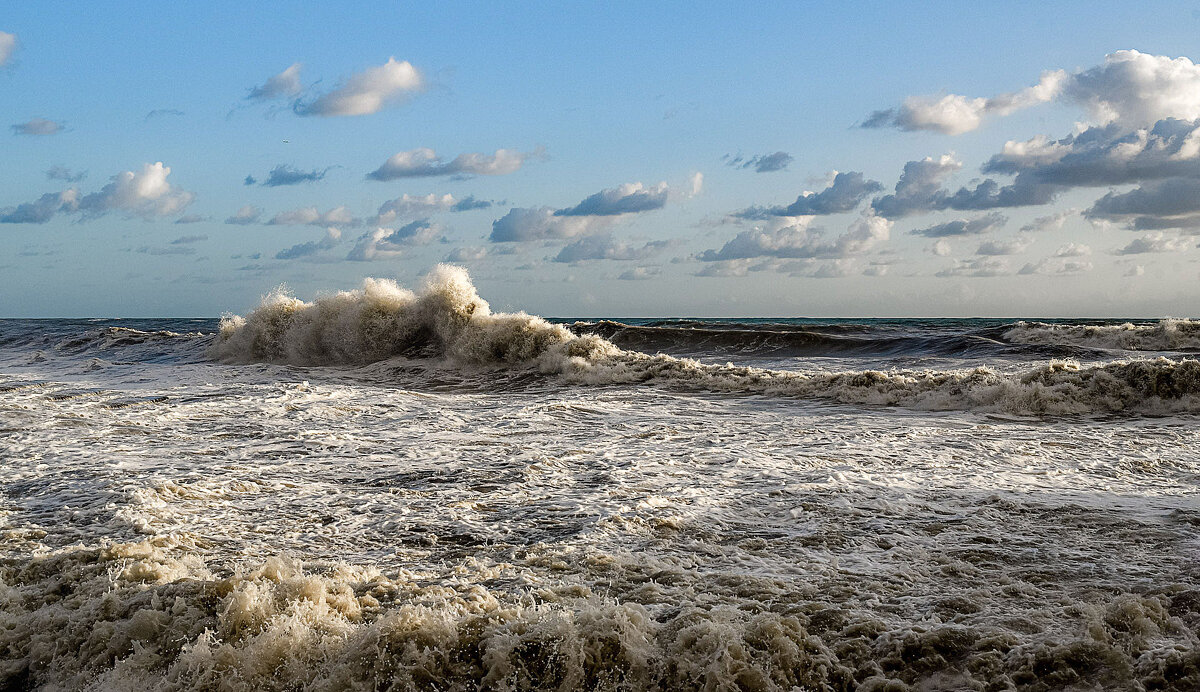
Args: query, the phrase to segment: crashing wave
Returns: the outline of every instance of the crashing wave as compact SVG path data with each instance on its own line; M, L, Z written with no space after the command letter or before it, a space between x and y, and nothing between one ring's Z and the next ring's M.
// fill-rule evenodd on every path
M1200 321L1184 319L1165 319L1153 324L1083 325L1055 324L1020 321L1003 333L1003 338L1012 343L1044 345L1068 345L1095 348L1140 351L1187 351L1200 349Z
M440 264L427 278L420 293L411 292L388 280L366 279L363 288L305 302L278 291L267 296L260 307L245 317L225 316L210 354L226 362L268 361L304 365L362 364L399 356L447 359L462 365L505 365L534 368L579 384L599 385L653 382L675 387L720 392L773 395L930 410L985 410L1027 415L1053 415L1132 411L1150 413L1200 411L1200 361L1165 359L1114 362L1092 366L1059 360L1021 373L1006 374L984 367L966 371L907 371L791 372L745 366L706 364L692 359L624 350L597 335L577 335L564 327L524 313L492 313L462 268Z

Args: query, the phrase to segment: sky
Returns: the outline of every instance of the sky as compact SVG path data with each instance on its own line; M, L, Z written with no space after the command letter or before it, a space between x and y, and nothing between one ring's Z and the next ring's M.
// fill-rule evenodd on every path
M355 288L369 275L412 286L438 262L465 265L493 309L554 316L965 317L1189 317L1200 313L1200 12L1190 3L640 3L254 3L214 1L187 5L127 2L80 10L73 2L11 3L0 15L0 317L171 317L244 312L281 283L301 298Z

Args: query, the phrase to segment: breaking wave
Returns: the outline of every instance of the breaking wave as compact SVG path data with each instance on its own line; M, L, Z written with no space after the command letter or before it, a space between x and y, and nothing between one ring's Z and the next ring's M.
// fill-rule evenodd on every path
M982 367L964 371L902 371L792 372L746 366L709 364L686 358L626 350L595 334L581 335L532 315L493 313L476 291L464 269L440 264L427 278L419 294L386 280L366 279L362 288L306 302L276 291L247 317L229 316L222 319L219 336L209 352L225 362L269 361L302 365L361 364L397 357L444 358L461 365L530 367L578 384L599 385L646 383L717 392L774 395L930 410L985 410L1027 415L1055 415L1118 412L1163 413L1200 410L1200 361L1167 359L1120 361L1090 366L1060 360L1013 375Z
M1137 351L1187 351L1200 350L1200 321L1184 319L1164 319L1154 324L1136 324L1130 323L1103 325L1050 324L1038 322L1020 321L1003 333L1003 338L1011 342L1021 344L1070 346Z

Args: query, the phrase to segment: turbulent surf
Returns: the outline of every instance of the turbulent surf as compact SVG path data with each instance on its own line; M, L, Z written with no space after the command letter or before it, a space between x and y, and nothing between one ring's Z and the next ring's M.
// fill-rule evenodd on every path
M1200 499L1200 425L1200 333L1191 320L1087 320L556 319L492 311L461 268L439 266L413 291L380 279L306 301L277 290L243 316L188 320L0 320L0 689L307 689L904 690L1195 689L1200 686Z

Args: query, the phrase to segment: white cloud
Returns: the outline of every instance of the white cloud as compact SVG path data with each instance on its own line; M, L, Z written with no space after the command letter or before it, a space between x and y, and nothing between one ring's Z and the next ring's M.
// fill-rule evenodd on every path
M245 225L252 224L258 221L262 213L262 209L251 205L245 205L240 208L231 216L226 219L223 223L234 225Z
M317 98L309 103L297 103L294 109L297 114L303 116L356 116L376 113L386 106L423 87L423 79L418 70L406 61L397 61L393 56L383 65L370 68L349 78L339 87Z
M399 219L415 219L419 217L426 217L434 213L453 209L459 202L450 194L437 195L433 193L421 196L405 194L383 203L379 208L376 217L371 221L378 225L388 225Z
M1018 271L1018 275L1072 275L1084 273L1093 270L1093 265L1090 261L1066 259L1059 257L1049 257L1041 260L1036 263L1027 263Z
M955 277L988 277L1005 276L1011 273L1005 260L991 257L983 257L972 260L963 260L954 266L937 272L935 276L944 278Z
M1092 251L1090 247L1084 244L1068 243L1061 246L1055 253L1055 257L1078 257L1091 255Z
M936 256L948 256L951 254L952 250L950 243L944 239L940 239L935 241L930 248L931 253Z
M591 260L636 260L645 258L668 247L670 243L666 241L653 241L639 247L617 240L610 235L601 235L584 237L564 247L552 261L563 263L570 263Z
M315 205L290 211L280 212L267 222L268 225L300 225L323 226L352 226L360 224L360 220L355 218L347 207L339 206L322 213Z
M302 90L299 74L303 64L297 62L270 78L263 84L252 89L246 98L249 99L266 100L278 98L290 98L299 95Z
M1191 248L1191 241L1184 238L1171 237L1159 232L1148 234L1132 241L1124 247L1115 251L1114 254L1121 255L1128 255L1154 253L1182 252Z
M192 203L195 194L173 186L166 180L172 169L164 166L162 162L144 164L141 172L126 171L113 176L110 182L99 191L83 197L79 202L79 210L86 216L97 216L112 211L120 211L129 216L136 216L148 219L179 213Z
M449 161L445 161L431 148L419 148L394 154L377 169L366 176L371 180L385 181L409 177L462 176L473 175L507 175L519 170L525 161L539 152L527 153L506 149L498 149L494 154L472 153L461 154Z
M456 248L448 254L445 261L450 262L471 262L480 260L489 255L488 248L471 246L472 247L462 247Z
M989 98L972 98L955 94L939 96L915 96L907 98L899 107L874 112L862 125L868 128L893 127L907 131L927 130L952 135L958 135L978 128L986 116L1003 116L1027 107L1052 100L1059 95L1067 78L1066 72L1059 70L1044 72L1038 84L1018 91Z
M0 66L5 65L10 59L15 52L17 45L17 39L16 34L0 31Z
M657 267L651 267L639 266L622 272L617 278L620 280L630 281L641 280L647 280L655 278L661 275L661 268Z
M704 177L703 173L697 171L692 174L689 179L689 197L697 197L703 191Z
M545 239L561 239L572 238L592 233L607 227L613 222L614 217L578 216L557 216L554 209L549 207L539 208L513 208L503 217L493 222L491 234L489 238L492 242L518 242Z
M11 128L15 134L37 136L44 136L57 134L63 130L63 124L58 122L42 118L34 118L26 122L12 125Z
M1034 221L1021 227L1021 232L1035 232L1061 230L1065 224L1066 220L1080 213L1079 209L1072 208L1049 215L1036 218Z
M1018 235L1009 238L988 240L981 243L976 251L976 255L993 256L1015 255L1024 253L1032 243L1032 239L1027 236Z
M786 258L842 258L864 252L889 239L892 222L882 217L865 214L851 225L845 233L829 241L819 231L809 228L806 222L775 228L757 228L739 233L718 250L708 250L697 255L697 259L707 262L713 262L763 257Z
M442 227L427 220L418 220L397 229L379 228L360 237L355 246L347 256L347 260L366 261L394 258L402 255L406 246L428 245L442 237Z

